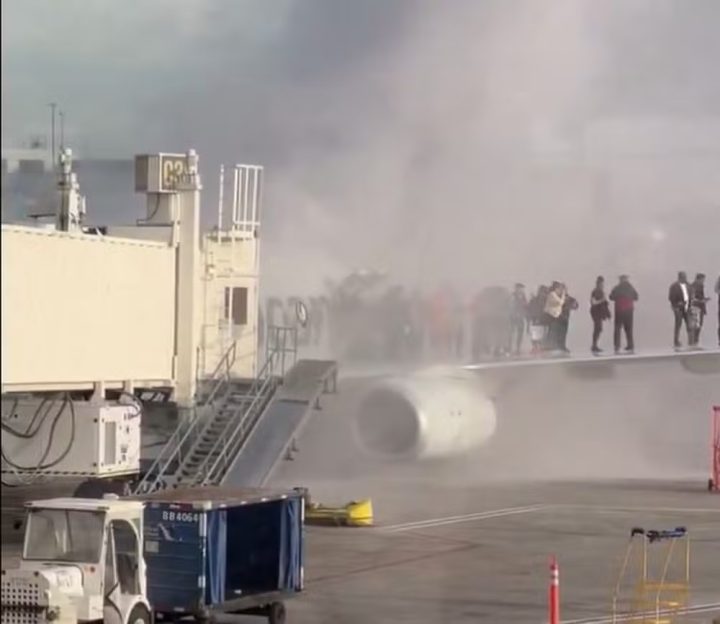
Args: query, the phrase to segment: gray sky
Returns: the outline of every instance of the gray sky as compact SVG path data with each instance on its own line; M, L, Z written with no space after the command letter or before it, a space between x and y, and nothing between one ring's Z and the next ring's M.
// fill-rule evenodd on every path
M270 280L280 285L289 265L308 267L291 282L315 289L325 276L364 264L386 268L410 283L432 284L446 278L471 289L494 281L565 279L583 293L596 274L629 271L648 283L654 273L663 285L676 269L720 271L718 171L720 164L720 2L713 0L457 0L442 2L423 0L124 0L5 0L2 4L2 127L4 143L46 130L49 100L59 101L68 114L67 136L82 155L119 157L147 150L180 150L192 145L200 152L210 197L213 193L218 162L251 161L267 165L265 266Z

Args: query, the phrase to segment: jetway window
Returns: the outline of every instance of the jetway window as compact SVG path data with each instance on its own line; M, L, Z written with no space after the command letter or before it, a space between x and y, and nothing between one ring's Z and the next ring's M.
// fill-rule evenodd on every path
M248 289L244 287L225 288L225 302L224 306L225 312L225 321L231 321L235 325L247 325L248 321Z

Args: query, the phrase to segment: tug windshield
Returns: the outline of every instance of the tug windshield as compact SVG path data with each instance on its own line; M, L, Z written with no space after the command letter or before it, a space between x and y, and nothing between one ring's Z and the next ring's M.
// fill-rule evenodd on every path
M98 511L89 511L54 509L34 509L29 512L27 524L23 558L27 560L37 560L82 563L99 563L102 550L105 513Z

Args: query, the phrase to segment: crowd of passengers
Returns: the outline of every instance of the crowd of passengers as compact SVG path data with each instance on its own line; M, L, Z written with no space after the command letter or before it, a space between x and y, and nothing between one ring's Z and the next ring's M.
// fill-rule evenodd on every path
M328 346L337 357L399 361L408 360L480 360L528 355L539 356L569 354L567 340L572 318L582 307L580 300L571 294L566 284L556 281L540 286L529 295L523 283L515 284L513 290L498 286L485 288L469 301L465 301L450 287L441 288L431 296L409 291L398 285L384 286L382 279L352 276L325 295L301 300L307 308L307 322L300 330L300 344ZM596 355L601 353L600 340L605 324L611 321L614 353L634 351L634 309L639 296L628 275L621 275L615 285L607 290L603 276L598 276L586 299L592 323L590 351ZM691 283L684 272L680 272L668 290L668 299L672 314L674 348L682 348L681 331L684 326L688 347L698 347L711 297L706 296L706 276L699 272ZM269 299L264 306L263 314L266 324L292 324L298 297L285 300ZM713 287L718 300L718 342L720 346L720 276Z

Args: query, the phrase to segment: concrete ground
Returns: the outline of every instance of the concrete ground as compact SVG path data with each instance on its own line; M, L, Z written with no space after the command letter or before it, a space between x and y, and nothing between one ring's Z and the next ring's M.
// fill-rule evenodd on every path
M691 605L708 608L681 621L699 623L720 617L720 500L694 483L602 482L468 488L438 492L442 505L414 515L382 511L393 508L393 484L384 483L385 496L374 498L379 526L372 529L339 529L312 527L308 529L307 593L289 606L293 622L394 623L480 622L529 623L545 621L550 554L559 558L563 621L585 620L600 621L611 614L611 599L631 528L638 527L661 529L686 526L691 537ZM657 553L662 559L666 546L659 543ZM399 498L411 494L404 483Z
M681 621L694 624L708 624L720 616L720 497L703 491L700 483L647 482L507 484L478 488L436 489L423 484L415 494L428 501L434 498L443 503L410 513L404 512L406 499L414 496L406 482L384 481L381 495L373 498L378 526L368 529L307 527L306 591L299 599L288 602L289 621L295 624L331 624L474 622L541 624L546 619L549 556L556 555L560 564L562 620L566 622L610 622L611 598L630 531L635 526L659 529L686 526L691 538L691 605L701 608ZM3 568L14 553L3 548ZM227 618L234 621L253 622L255 618Z

